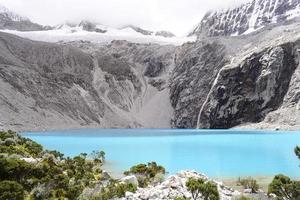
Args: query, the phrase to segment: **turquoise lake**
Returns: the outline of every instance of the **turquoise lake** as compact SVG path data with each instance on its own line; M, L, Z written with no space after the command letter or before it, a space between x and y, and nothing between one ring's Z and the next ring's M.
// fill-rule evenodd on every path
M47 149L52 150L57 150L70 157L75 156L83 152L90 153L94 150L102 150L106 152L106 160L113 165L116 170L125 171L135 164L144 163L155 161L166 168L168 172L175 173L181 170L195 170L212 177L267 176L273 176L280 173L287 175L294 178L300 178L300 163L294 153L294 147L300 144L300 132L283 132L224 130L187 130L175 129L171 130L167 129L84 129L80 130L57 131L45 132L27 132L22 135L40 143Z

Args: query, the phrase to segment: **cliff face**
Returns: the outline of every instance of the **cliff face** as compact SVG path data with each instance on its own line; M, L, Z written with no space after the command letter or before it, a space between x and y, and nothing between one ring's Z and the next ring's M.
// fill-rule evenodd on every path
M200 42L195 44L186 44L177 50L176 59L176 66L173 71L170 81L170 97L174 111L174 115L172 123L173 127L186 128L191 128L196 127L199 113L201 106L204 102L207 95L220 69L224 66L227 61L225 50L225 46L215 42Z
M208 36L228 36L245 34L250 33L256 30L266 26L270 24L279 24L300 16L300 0L254 0L235 8L222 11L218 11L212 12L207 13L200 23L191 34L199 36L203 35Z
M245 59L240 63L226 66L220 70L214 86L212 87L207 99L200 111L198 128L230 128L245 123L250 122L255 123L263 120L266 114L277 109L282 105L284 98L288 91L292 76L299 63L298 56L299 41L292 43L288 43L274 47L268 48L258 53L254 53Z
M176 58L176 66L173 72L170 86L171 88L171 100L174 110L174 115L173 126L184 128L230 128L238 126L249 128L270 128L299 129L300 120L299 103L300 99L299 92L299 34L300 28L298 23L288 23L259 30L252 34L233 37L229 36L210 37L202 38L196 43L183 45L182 47L177 49ZM289 113L293 113L292 117Z

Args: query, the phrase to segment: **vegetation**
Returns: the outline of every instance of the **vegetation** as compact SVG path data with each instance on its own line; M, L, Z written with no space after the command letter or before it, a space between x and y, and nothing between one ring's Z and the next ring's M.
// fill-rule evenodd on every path
M300 181L296 181L292 180L288 177L283 175L277 175L269 186L268 191L269 194L274 194L276 195L278 200L300 200ZM296 147L295 149L295 153L300 160L300 147Z
M105 152L103 151L93 151L90 156L93 160L97 162L104 163L105 161Z
M166 172L166 171L164 167L157 165L157 163L156 162L152 162L147 164L141 164L131 167L132 168L128 171L124 172L125 175L133 175L137 176L139 187L147 187L149 183L153 182L157 176L158 178L160 174L164 175Z
M111 179L104 174L101 168L105 160L105 152L101 151L93 151L90 155L83 153L73 158L65 157L61 152L44 150L41 145L29 139L23 137L12 131L0 132L0 199L19 200L51 200L58 199L69 200L78 199L105 200L124 197L127 191L134 192L137 190L137 186L131 183L126 183ZM276 175L269 187L267 193L276 195L278 200L300 200L300 181L291 180L289 177L282 175ZM128 171L124 172L125 175L135 175L138 180L139 187L146 187L147 185L164 176L166 172L165 168L154 162L146 164L141 164L134 166ZM192 195L192 199L216 200L220 199L217 186L213 183L200 178L200 179L191 178L186 182L186 186ZM255 179L250 178L239 180L239 184L257 193L259 187ZM300 147L296 147L294 151L300 160ZM178 197L174 200L186 200L186 197ZM249 200L249 197L241 197L237 200ZM93 195L87 198L82 194L91 194L90 189Z
M186 185L188 190L191 192L193 200L195 200L201 197L204 200L218 200L220 199L217 186L211 182L205 180L200 178L201 179L197 179L191 178L187 181Z
M276 195L278 200L299 200L300 198L300 181L292 181L289 177L282 175L277 175L269 186L268 193L272 193Z
M295 151L296 156L300 159L300 147L297 146L294 151Z
M251 200L251 198L243 196L239 197L235 200Z
M174 200L187 200L187 198L185 197L178 197L174 198Z
M84 189L88 187L92 188L101 181L102 175L101 167L105 159L105 153L101 151L97 152L94 152L95 157L91 160L87 159L87 154L81 154L73 158L66 158L60 152L43 150L43 147L30 139L24 138L12 131L5 132L0 132L0 199L22 199L26 198L31 200L48 199L77 199ZM118 184L116 188L117 195L124 194L125 190L134 191L133 186Z
M0 132L0 155L9 155L16 154L20 156L27 157L33 157L35 158L41 154L43 150L43 147L35 142L29 139L21 137L16 133L12 131L8 131L6 132Z
M103 200L107 200L115 198L119 198L124 197L126 192L132 192L132 193L136 192L137 188L137 186L131 183L119 183L119 182L114 180L110 180L107 186L103 187L100 192L99 195L94 196L93 198L99 200L97 199Z
M0 184L0 199L3 200L23 200L24 198L24 190L22 186L18 183L14 181L1 181Z
M259 185L258 185L256 180L250 177L250 178L243 179L239 179L238 181L238 185L244 186L242 187L245 189L251 189L252 194L253 193L257 193L259 189Z

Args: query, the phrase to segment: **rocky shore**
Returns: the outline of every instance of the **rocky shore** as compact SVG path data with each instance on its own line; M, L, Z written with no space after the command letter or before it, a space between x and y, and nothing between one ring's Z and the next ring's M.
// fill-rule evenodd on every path
M193 171L181 171L174 175L169 176L163 181L156 184L152 184L145 188L138 188L136 193L126 192L125 197L121 198L117 198L116 200L172 200L177 198L181 198L192 199L192 194L188 190L186 186L186 182L191 178L199 179L200 178L209 181L213 183L218 187L219 194L221 200L226 200L237 199L242 196L246 196L256 199L266 200L271 199L262 191L255 194L251 194L251 192L246 190L242 192L238 191L226 186L221 182L216 181L209 178L203 174ZM93 189L88 189L84 191L81 197L84 199L89 196L87 195L95 194L101 190L101 186L100 186ZM136 177L131 175L123 178L119 181L126 183L131 183L137 185L138 181Z
M211 180L203 174L198 173L194 171L182 171L174 175L169 176L166 180L159 184L145 188L138 188L137 193L131 193L127 192L125 197L120 200L145 200L174 199L178 197L182 197L191 198L191 193L187 189L186 185L186 181L190 178L200 178L214 182L218 187L219 194L222 200L229 200L233 198L231 197L239 196L241 193L225 186L220 182L215 181Z

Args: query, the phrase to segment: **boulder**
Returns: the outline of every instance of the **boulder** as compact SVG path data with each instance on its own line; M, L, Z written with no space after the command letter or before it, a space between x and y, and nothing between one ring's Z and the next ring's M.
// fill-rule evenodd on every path
M130 184L138 185L138 181L136 176L132 175L128 176L127 176L121 179L121 181L127 183L127 184L132 183Z

